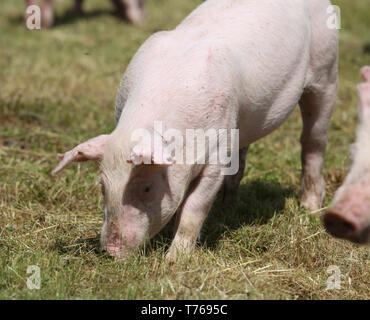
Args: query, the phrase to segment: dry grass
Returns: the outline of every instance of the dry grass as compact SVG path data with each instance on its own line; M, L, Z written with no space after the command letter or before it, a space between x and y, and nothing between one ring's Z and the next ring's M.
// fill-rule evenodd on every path
M299 159L301 122L298 109L282 128L251 147L243 181L236 203L229 210L214 205L202 234L201 242L192 256L178 264L170 266L164 262L164 254L171 240L171 227L167 228L137 254L124 263L114 260L98 251L98 241L102 219L102 199L96 178L98 170L92 165L74 165L55 179L50 176L51 169L57 164L56 153L70 148L77 143L96 135L114 129L113 109L116 90L124 70L139 45L155 30L173 28L201 0L149 0L150 21L140 29L121 23L112 14L109 1L86 0L88 15L77 20L64 13L71 1L59 1L57 7L57 26L49 31L26 31L22 24L23 1L3 0L0 15L0 283L0 298L7 299L231 299L370 299L369 249L334 239L325 234L320 220L321 212L311 213L299 208L298 200L300 167ZM348 165L349 144L354 140L357 106L355 86L360 80L359 67L370 62L370 54L363 49L370 44L370 0L337 1L342 9L343 27L341 31L340 92L338 103L330 129L325 174L327 185L327 205L345 176ZM343 276L340 290L326 290L327 268L331 265L339 266ZM26 284L28 265L37 265L41 268L42 282L40 290L28 290Z

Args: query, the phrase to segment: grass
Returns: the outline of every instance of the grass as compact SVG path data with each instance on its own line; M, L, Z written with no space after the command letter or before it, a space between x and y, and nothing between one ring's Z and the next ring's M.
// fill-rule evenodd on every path
M98 184L96 167L90 164L72 166L56 178L49 174L57 164L56 153L70 149L76 144L98 134L110 132L114 127L113 109L116 91L121 77L130 59L143 41L154 31L175 27L201 0L148 0L149 21L140 29L121 22L113 15L109 1L86 0L86 16L77 20L65 13L72 1L57 1L57 19L55 29L44 31L27 31L22 24L24 1L2 0L0 16L0 294L0 299L370 299L370 249L334 239L325 233L320 220L321 212L311 213L299 207L300 148L299 141L301 122L298 109L279 130L251 146L247 159L247 165L237 201L231 208L222 209L216 202L202 232L201 241L192 256L175 266L164 263L164 254L171 241L171 227L167 228L139 252L123 263L98 252L98 242L102 220L102 198ZM324 172L327 185L327 206L346 174L349 163L349 145L354 141L357 116L356 84L360 81L359 68L369 63L370 25L370 0L335 1L342 8L342 25L340 45L340 86L338 103L329 129L329 142ZM337 264L343 276L340 290L326 290L327 268ZM41 268L41 290L27 290L27 268L31 264Z

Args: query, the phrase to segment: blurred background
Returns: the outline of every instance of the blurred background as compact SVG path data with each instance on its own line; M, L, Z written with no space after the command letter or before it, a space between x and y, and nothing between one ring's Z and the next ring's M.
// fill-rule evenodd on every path
M328 237L321 224L320 213L311 214L299 208L300 149L299 140L301 125L299 110L295 111L282 128L251 146L238 200L231 209L221 209L216 202L205 227L200 245L188 263L167 268L163 262L163 254L171 240L171 228L164 231L136 256L124 264L101 255L97 249L102 219L102 199L98 183L98 171L93 164L72 166L55 179L49 175L57 163L56 154L99 134L112 132L114 125L114 107L116 91L126 66L141 44L154 32L173 28L202 1L198 0L146 0L147 19L141 26L135 26L119 18L109 0L85 0L83 17L70 14L73 0L55 0L55 24L51 29L27 30L24 24L25 0L1 0L0 9L0 298L31 298L216 299L282 299L370 299L369 249ZM370 63L370 0L342 0L333 2L341 8L340 53L340 84L338 101L329 132L329 143L324 173L327 184L327 206L346 174L349 163L349 148L354 139L357 120L356 86L361 80L359 73L360 67ZM326 291L326 268L331 265L339 265L344 275L343 290ZM42 290L30 291L25 284L27 265L40 265L43 276ZM253 272L265 267L275 272ZM257 260L249 265L242 263Z

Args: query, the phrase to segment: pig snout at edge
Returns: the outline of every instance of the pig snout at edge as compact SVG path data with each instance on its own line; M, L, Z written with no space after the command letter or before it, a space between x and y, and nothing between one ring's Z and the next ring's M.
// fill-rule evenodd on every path
M370 135L370 66L366 66L360 71L366 82L359 85L358 89L359 109L359 115L360 123L358 128L352 167L342 187L338 190L334 199L333 204L323 217L324 226L331 235L357 243L366 244L370 244L370 177L366 178L370 161L369 157Z
M365 185L362 184L350 186L346 189L343 195L338 202L331 207L324 216L324 224L327 231L332 235L336 237L349 240L356 243L365 244L370 242L370 181Z

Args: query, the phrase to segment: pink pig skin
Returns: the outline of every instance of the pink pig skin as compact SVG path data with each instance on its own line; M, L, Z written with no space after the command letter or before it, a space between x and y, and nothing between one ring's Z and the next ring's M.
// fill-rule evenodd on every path
M357 243L368 244L370 241L370 66L366 66L362 68L361 73L366 83L358 85L358 98L359 104L358 109L360 122L357 129L357 136L356 141L352 148L352 164L349 172L343 184L336 193L331 207L324 215L324 224L329 233L337 237L349 240Z

